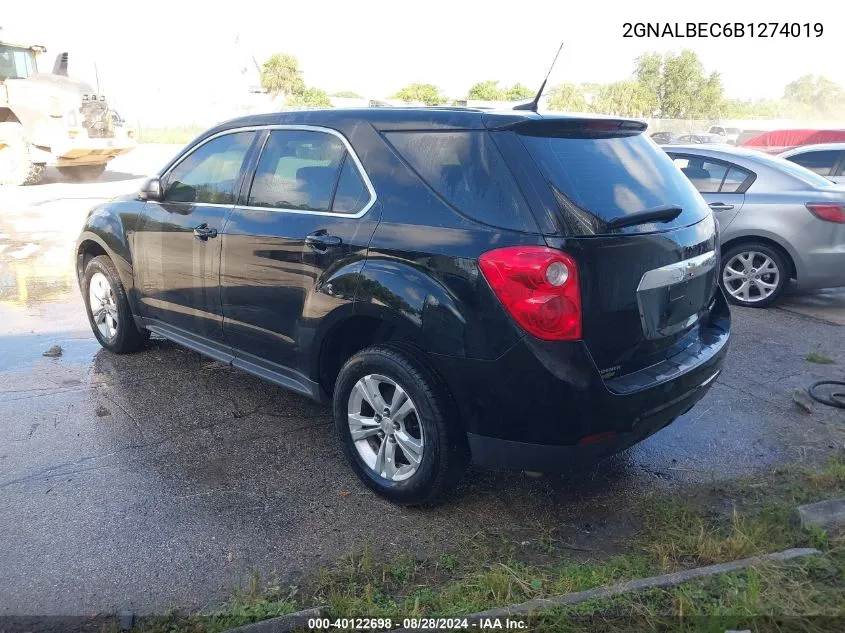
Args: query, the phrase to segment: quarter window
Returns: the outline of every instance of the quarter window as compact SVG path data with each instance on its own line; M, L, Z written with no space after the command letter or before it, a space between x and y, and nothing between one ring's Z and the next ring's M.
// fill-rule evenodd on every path
M751 174L747 171L733 165L708 160L701 158L685 156L672 157L675 164L693 184L700 193L737 193Z
M347 213L354 214L364 207L369 198L369 194L353 161L347 152L341 171L336 189L332 211L339 213Z
M427 184L451 205L469 217L493 226L523 231L537 225L499 151L487 131L461 131L457 132L391 132L384 134L389 142Z
M254 137L254 131L226 134L211 140L202 145L177 164L168 177L164 200L170 202L218 204L235 204L236 188L244 158Z

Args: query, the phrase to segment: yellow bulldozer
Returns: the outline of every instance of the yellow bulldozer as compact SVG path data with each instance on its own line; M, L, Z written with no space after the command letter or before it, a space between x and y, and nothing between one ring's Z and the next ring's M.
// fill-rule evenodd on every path
M131 151L136 145L132 132L125 127L120 117L110 107L106 99L88 84L68 76L68 53L58 54L51 73L39 72L37 62L46 51L44 46L15 44L5 41L0 30L0 185L31 185L40 183L47 166L56 167L61 174L72 181L85 181L95 179L104 172L108 162L117 156Z

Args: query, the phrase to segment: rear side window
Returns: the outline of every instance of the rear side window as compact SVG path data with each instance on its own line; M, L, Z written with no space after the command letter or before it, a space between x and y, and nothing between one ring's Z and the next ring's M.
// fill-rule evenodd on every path
M333 135L308 131L272 131L266 142L259 161L248 199L248 206L270 207L319 211L329 211L338 174L345 150L342 141Z
M433 190L464 215L489 225L520 231L536 230L536 223L510 171L487 131L460 131L456 132L385 132L386 139Z
M632 229L644 231L662 230L697 223L710 212L692 185L675 167L668 155L643 134L606 137L568 135L561 136L530 135L522 133L520 137L556 195L568 230L575 235L606 233L606 223L617 218L666 205L677 206L684 210L675 220L666 223L637 225Z
M245 155L254 137L254 131L226 134L204 143L173 168L168 176L164 200L170 202L221 204L235 204L235 189Z
M830 176L838 160L840 152L837 150L829 150L827 151L818 151L808 152L789 157L790 160L822 176Z
M692 183L700 193L735 193L739 191L744 183L753 174L732 164L713 161L698 157L684 156L677 156L673 158L675 164Z
M355 163L340 138L330 133L301 130L275 130L270 132L261 154L248 198L248 206L354 214L363 210L370 199L370 194Z

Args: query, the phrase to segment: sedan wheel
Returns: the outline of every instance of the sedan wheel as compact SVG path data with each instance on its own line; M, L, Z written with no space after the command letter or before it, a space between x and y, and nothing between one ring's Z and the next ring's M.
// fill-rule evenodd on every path
M733 303L750 307L765 307L774 302L781 293L789 277L783 258L770 247L760 244L748 244L731 249L723 255L721 277L722 286L729 300Z
M369 374L356 381L348 400L348 421L351 438L361 458L368 467L381 477L393 481L402 481L411 477L417 470L422 460L424 448L424 438L416 407L404 389L391 379L377 374Z

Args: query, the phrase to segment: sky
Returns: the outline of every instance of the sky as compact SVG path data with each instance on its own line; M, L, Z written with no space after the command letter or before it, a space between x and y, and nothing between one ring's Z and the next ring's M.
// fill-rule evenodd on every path
M245 79L237 73L255 57L260 62L276 51L297 55L306 83L329 91L352 90L371 98L385 97L410 82L436 83L449 97L462 98L473 83L486 78L538 87L561 40L566 44L549 83L609 82L630 77L636 56L649 51L669 52L689 48L697 52L707 71L720 71L726 96L740 98L780 97L786 83L806 73L822 74L845 87L845 65L841 44L845 39L845 4L840 0L779 1L745 0L694 2L656 0L652 2L573 2L538 0L531 2L462 2L458 0L343 0L200 2L189 0L112 1L98 6L53 0L42 0L33 11L31 3L5 1L0 20L5 38L47 45L49 52L41 62L50 70L55 53L67 49L71 55L71 72L94 82L93 63L96 59L101 91L130 111L152 102L186 104L236 89ZM825 29L821 38L623 38L624 22L820 22Z

